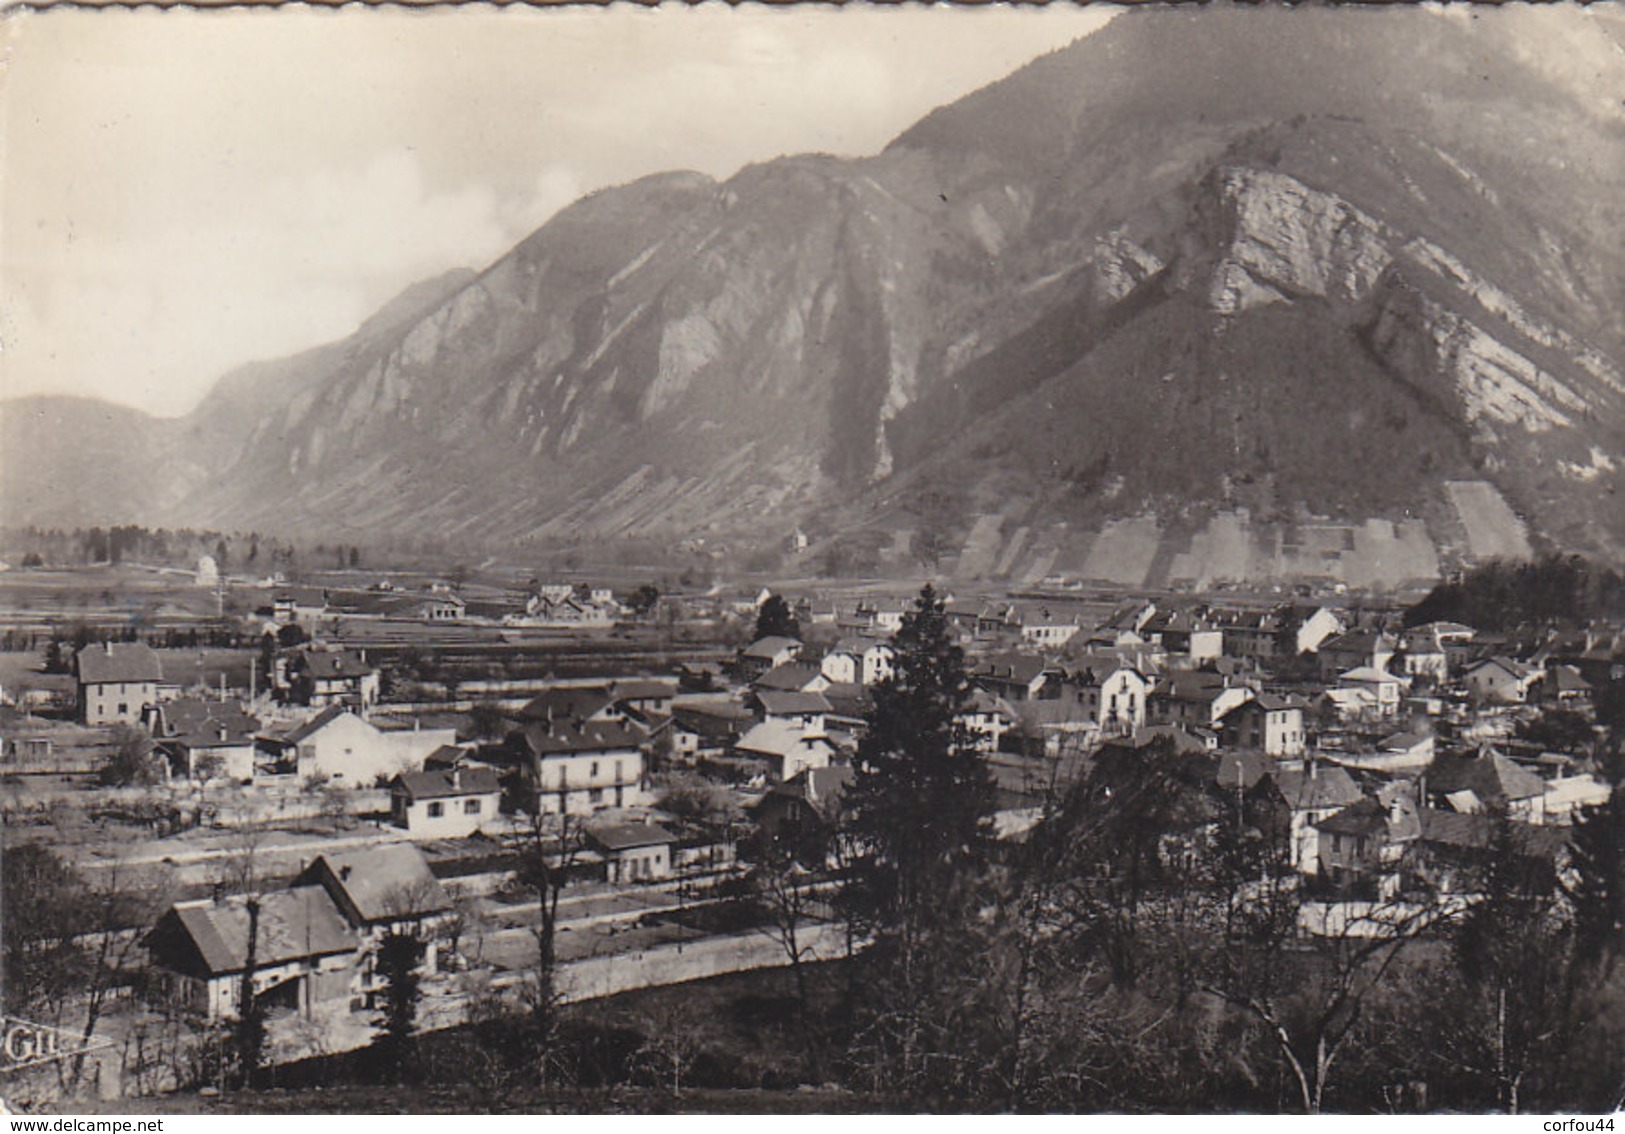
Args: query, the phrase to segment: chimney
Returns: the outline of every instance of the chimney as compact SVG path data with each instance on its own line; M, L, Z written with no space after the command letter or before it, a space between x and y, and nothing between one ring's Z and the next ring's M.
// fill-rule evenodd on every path
M454 766L451 771L451 783L454 790L461 790L461 768L458 766Z
M341 881L348 881L352 872L352 867L347 864L341 867L339 871L339 877Z
M113 652L112 642L108 641L104 641L102 644L104 655L111 656Z

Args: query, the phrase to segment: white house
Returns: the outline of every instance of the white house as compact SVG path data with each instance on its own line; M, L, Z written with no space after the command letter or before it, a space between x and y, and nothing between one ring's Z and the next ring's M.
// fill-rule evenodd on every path
M1224 715L1221 722L1221 733L1225 747L1252 749L1277 757L1301 756L1305 749L1303 714L1305 703L1295 697L1264 693L1237 706Z
M638 806L645 802L645 762L642 731L616 722L534 721L511 734L507 744L523 770L529 790L535 794L538 808L545 814L587 814L604 808Z
M429 771L402 773L391 785L392 822L416 838L433 839L466 837L492 824L499 817L501 789L496 773L488 768L455 767Z
M769 719L751 728L735 745L736 754L764 762L770 778L776 782L784 782L804 770L828 767L834 754L834 749L828 738L820 733L806 731L798 725L778 719Z
M291 1009L309 1017L318 1007L347 1004L359 990L357 969L358 937L328 893L318 885L306 885L265 893L260 899L255 956L254 992L266 1007ZM246 895L215 900L203 899L176 903L158 921L144 939L151 965L151 988L158 998L212 1022L237 1018L247 966L250 913Z
M955 720L969 735L976 750L987 753L998 752L1003 736L1018 723L1014 710L998 697L981 689L974 689L965 708Z
M1541 671L1502 656L1496 656L1471 664L1462 672L1462 681L1470 693L1482 701L1506 704L1524 703L1528 700L1529 690L1542 676Z
M86 646L77 652L75 659L80 720L87 725L136 724L141 717L143 709L158 702L158 685L162 680L161 666L156 652L144 643L100 643Z
M673 872L673 845L677 838L664 827L653 823L592 824L586 831L589 842L603 857L605 862L605 881L613 884L669 878Z
M394 731L380 730L341 705L330 705L303 723L283 734L262 734L258 741L261 751L270 757L279 772L293 772L303 780L323 780L345 787L368 787L406 772L420 771L427 756L442 746L456 745L455 729L409 729Z
M1374 700L1377 714L1382 717L1390 717L1397 714L1409 682L1384 670L1370 666L1360 666L1342 673L1338 679L1338 687L1345 689L1357 689L1366 691Z

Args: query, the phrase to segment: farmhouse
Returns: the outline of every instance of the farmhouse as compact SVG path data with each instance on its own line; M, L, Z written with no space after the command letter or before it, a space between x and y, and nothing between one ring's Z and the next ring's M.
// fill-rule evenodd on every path
M162 675L160 661L155 651L143 643L103 643L86 646L75 654L79 719L86 725L134 724L139 721L144 707L156 704Z
M308 1016L320 1005L347 1002L356 990L356 957L359 940L328 893L318 885L303 885L262 895L256 920L254 990L268 1007L293 1009ZM250 918L247 897L240 895L220 900L206 899L177 903L158 920L145 939L158 998L206 1020L215 1021L237 1018L247 964Z

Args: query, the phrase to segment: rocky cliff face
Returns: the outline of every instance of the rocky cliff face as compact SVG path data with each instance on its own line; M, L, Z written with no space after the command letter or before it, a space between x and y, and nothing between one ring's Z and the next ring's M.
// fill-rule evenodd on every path
M964 540L979 514L1000 513L1025 532L1241 507L1258 523L1414 518L1446 549L1456 537L1442 482L1488 480L1540 531L1586 549L1620 552L1617 463L1625 458L1619 328L1621 215L1611 193L1625 148L1620 114L1580 99L1519 39L1518 14L1469 26L1429 13L1144 12L933 115L871 159L788 158L745 169L724 184L686 172L654 177L580 201L478 276L448 278L411 294L349 341L258 373L259 401L221 396L173 429L226 442L156 450L164 489L143 514L163 521L278 530L436 530L507 542L714 534L773 543L789 528L936 528ZM8 496L7 502L53 507L58 496Z

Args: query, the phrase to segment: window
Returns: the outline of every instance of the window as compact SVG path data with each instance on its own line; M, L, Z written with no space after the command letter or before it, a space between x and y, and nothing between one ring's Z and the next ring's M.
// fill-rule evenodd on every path
M603 802L603 788L592 788L589 794L589 799L592 804L599 804Z
M427 804L427 816L430 818L441 818L444 814L444 803L438 802L431 802Z
M590 766L590 778L596 778L599 773L599 765L597 761L593 761Z
M128 704L124 702L119 702L117 712L122 715L128 714Z
M480 813L481 809L481 801L478 799L469 799L464 802L463 813L471 815Z

